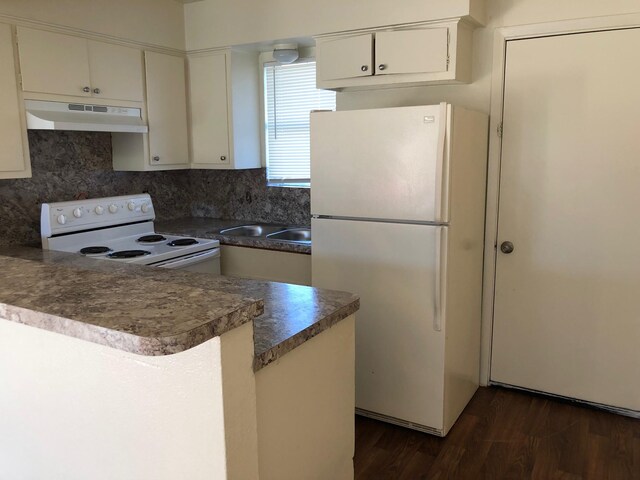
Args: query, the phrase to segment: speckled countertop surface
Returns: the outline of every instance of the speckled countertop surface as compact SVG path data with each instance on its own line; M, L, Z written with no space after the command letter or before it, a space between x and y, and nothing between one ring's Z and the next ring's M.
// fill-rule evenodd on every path
M261 237L250 237L226 235L220 234L220 230L242 225L263 224L259 222L190 217L173 220L159 221L155 221L155 230L160 233L205 238L211 238L219 240L222 244L264 249L306 254L311 254L311 245L300 244L268 239ZM283 229L289 227L295 228L295 226L280 225Z
M63 263L30 261L25 259L0 256L0 316L10 320L143 355L164 355L183 351L245 323L263 312L263 301L239 293L223 292L206 287L187 286L149 278L138 278L116 272L81 270Z
M147 355L161 355L185 350L252 319L254 323L254 369L258 370L358 310L360 300L354 294L279 283L155 268L116 262L107 262L65 253L22 247L0 249L0 269L5 273L0 280L0 315L15 321L117 348ZM122 295L122 302L117 301L118 295Z

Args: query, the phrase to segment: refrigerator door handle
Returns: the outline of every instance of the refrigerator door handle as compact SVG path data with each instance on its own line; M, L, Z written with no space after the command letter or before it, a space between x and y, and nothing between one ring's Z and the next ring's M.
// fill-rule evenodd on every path
M449 176L448 159L446 153L446 133L449 126L448 104L444 103L440 103L440 114L438 135L437 142L437 153L435 196L435 220L443 222L448 221L448 204Z
M447 259L448 231L448 227L436 227L440 229L436 244L436 272L435 290L433 327L435 331L442 331L444 319L446 318L446 295L447 273L447 269L446 265Z

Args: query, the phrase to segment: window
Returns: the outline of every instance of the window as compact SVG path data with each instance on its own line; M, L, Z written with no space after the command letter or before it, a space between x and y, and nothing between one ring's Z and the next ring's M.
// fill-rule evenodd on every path
M290 64L264 63L265 144L265 153L267 169L267 180L269 185L298 186L309 186L310 176L310 110L335 110L335 92L316 89L316 65L314 61L302 61Z

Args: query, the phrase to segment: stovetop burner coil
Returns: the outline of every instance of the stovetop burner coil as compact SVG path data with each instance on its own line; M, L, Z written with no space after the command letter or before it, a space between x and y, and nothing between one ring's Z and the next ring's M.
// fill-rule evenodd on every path
M113 251L109 247L103 246L88 246L90 247L81 248L80 253L84 255L96 255L108 253Z
M122 251L117 251L107 255L111 258L120 259L125 259L139 257L152 254L151 252L144 250L124 250Z
M143 243L155 243L160 242L166 240L166 239L167 238L162 235L158 234L153 234L155 235L149 235L143 236L137 239L138 242Z
M187 246L194 245L199 243L198 241L192 238L183 238L181 239L177 239L172 241L167 244L169 246L175 247L176 246Z

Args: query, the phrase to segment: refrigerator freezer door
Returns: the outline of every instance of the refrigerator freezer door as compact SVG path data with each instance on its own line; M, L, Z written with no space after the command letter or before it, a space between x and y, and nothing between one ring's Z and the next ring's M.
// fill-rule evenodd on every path
M311 114L311 209L313 214L323 216L447 223L448 167L444 152L447 111L446 103L441 105L332 112L317 112Z
M314 238L312 261L312 280L315 287L345 290L360 294L361 308L356 315L356 406L361 409L442 431L443 427L445 321L436 321L439 287L438 283L443 277L438 269L446 267L437 256L442 250L438 243L447 237L440 232L448 227L325 219L311 219ZM439 322L441 331L435 329Z

